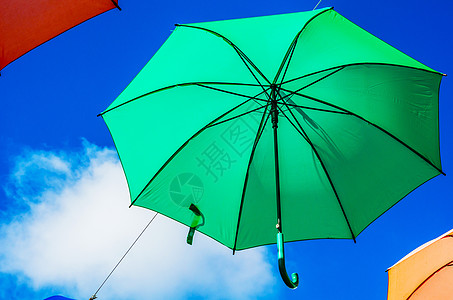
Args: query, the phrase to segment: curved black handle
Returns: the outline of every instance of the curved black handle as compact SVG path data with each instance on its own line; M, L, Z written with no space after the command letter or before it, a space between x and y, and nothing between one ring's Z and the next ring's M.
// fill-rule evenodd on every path
M293 289L297 288L297 287L299 283L299 277L297 273L292 273L291 277L290 279L286 270L285 261L284 248L283 233L279 232L277 234L278 262L278 264L280 273L282 278L285 283L289 288Z

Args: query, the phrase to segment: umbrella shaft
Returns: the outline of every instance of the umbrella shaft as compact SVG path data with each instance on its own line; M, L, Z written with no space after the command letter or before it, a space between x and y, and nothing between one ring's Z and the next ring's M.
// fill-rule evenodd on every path
M273 127L274 135L274 146L275 166L275 170L276 190L277 212L277 226L278 232L282 232L281 215L280 193L279 169L278 155L277 134L277 127Z
M272 84L271 89L271 108L270 113L271 113L274 143L275 178L276 184L277 218L277 225L276 225L278 232L282 232L281 214L280 193L279 167L278 154L278 136L277 132L278 126L278 112L276 94L276 86Z

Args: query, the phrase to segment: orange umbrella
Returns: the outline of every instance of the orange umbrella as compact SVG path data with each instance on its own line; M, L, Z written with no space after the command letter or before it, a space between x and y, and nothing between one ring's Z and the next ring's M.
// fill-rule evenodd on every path
M68 1L60 0L0 0L0 70L13 61L36 47L69 29L87 20L115 7L119 9L118 0L72 0Z
M387 270L389 279L388 294L388 300L420 300L433 299L440 300L453 299L453 229L443 235L420 246Z

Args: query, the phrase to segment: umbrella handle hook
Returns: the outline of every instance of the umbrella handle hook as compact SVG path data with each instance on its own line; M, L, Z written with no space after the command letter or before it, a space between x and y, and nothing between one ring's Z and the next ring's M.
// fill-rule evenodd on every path
M191 226L190 226L188 235L186 240L187 244L192 245L193 241L193 237L196 230L205 223L205 219L204 216L199 209L199 208L192 203L189 208L194 214L194 218L193 218ZM200 221L201 218L201 223Z
M297 287L299 283L299 277L297 273L292 273L290 278L287 273L285 265L284 244L283 237L283 233L279 232L277 234L278 262L278 263L280 274L282 278L285 283L289 288L293 289L297 288Z

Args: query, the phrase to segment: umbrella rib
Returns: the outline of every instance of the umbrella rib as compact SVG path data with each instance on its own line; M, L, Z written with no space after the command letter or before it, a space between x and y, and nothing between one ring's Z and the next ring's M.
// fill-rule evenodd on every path
M269 105L263 105L259 107L254 109L238 115L225 120L221 121L217 123L206 126L209 128L210 127L216 126L221 124L238 118L251 113L261 109L268 106Z
M240 206L239 210L238 217L236 232L234 244L233 249L233 254L235 253L237 244L237 240L239 232L240 222L242 214L243 208L243 204L244 202L246 189L248 181L250 168L258 142L264 130L266 124L271 114L267 114L267 118L266 115L267 111L270 104L271 103L268 103L264 111L260 122L252 149L247 167L247 170L245 176Z
M418 286L417 287L406 299L407 300L409 300L416 292L418 290L429 280L435 275L443 269L447 267L449 267L453 266L453 260L452 260L441 267L434 272L428 277Z
M294 92L298 92L306 88L323 80L326 78L327 78L344 69L345 68L344 66L336 69L332 72L310 83L306 85L301 88L298 89ZM280 84L279 88L279 92L282 89Z
M286 106L292 107L305 109L312 110L320 111L325 112L341 114L347 114L349 115L350 113L343 111L337 111L324 109L311 107L303 106L295 104L290 103L286 103L285 102Z
M310 110L314 110L319 111L332 113L343 114L350 114L349 112L345 111L339 111L324 109L319 108L311 107L306 106L298 105L293 102L294 103L286 103L287 106L293 107L306 109ZM258 99L253 99L255 100L264 102L268 102L268 100Z
M152 182L160 173L171 161L190 141L200 134L206 129L210 127L211 125L219 120L236 109L240 107L253 99L255 97L248 97L250 98L227 111L216 118L207 124L193 135L176 150L170 157L160 168L156 173L148 182L132 202L129 207L130 207L135 204L135 203Z
M282 88L282 90L286 91L286 92L300 96L332 107L343 111L350 115L355 117L373 126L377 129L381 131L400 143L401 144L412 152L418 156L435 169L439 172L444 175L446 175L443 171L436 166L434 164L421 154L410 146L394 135L388 131L378 125L373 123L358 115L350 111L335 105L319 99L307 95L301 94L297 92L293 92Z
M326 78L327 78L344 69L346 67L342 66L344 67L340 67L332 72L312 82L306 85L301 88L298 89L297 92L306 88L323 80Z
M266 101L268 100L262 99L256 98L260 95L264 93L268 94L267 93L267 90L270 88L264 88L263 86L263 91L253 97L251 97L247 95L233 92L217 88L205 85L201 83L195 83L195 85L206 88L222 92L230 94L237 96L239 96L255 100Z
M339 68L343 68L356 66L365 65L374 65L383 66L398 67L410 69L414 70L427 72L433 74L444 76L446 76L447 75L440 72L428 70L420 68L413 67L395 64L387 63L365 62L361 62L359 63L355 63L347 64L331 67L321 70L307 74L303 75L299 77L288 80L284 82L282 80L281 85L285 84L310 76L320 73L332 70Z
M301 31L299 31L299 32L294 39L290 45L289 49L288 49L276 75L274 78L274 83L276 83L279 76L287 60L289 62L292 57L293 54L297 43L298 36L300 35ZM280 83L282 82L284 77L285 77L288 67L288 64L287 64ZM290 57L289 60L288 60L288 56Z
M272 84L271 83L266 77L251 60L251 59L247 57L243 51L236 45L234 43L224 36L212 30L201 27L190 25L179 24L175 24L175 26L185 27L190 28L196 29L203 30L223 39L228 44L233 47L240 57L246 60L268 83L268 84ZM251 70L250 70L253 76L255 76Z
M304 139L305 139L312 149L322 167L325 174L334 193L341 209L351 234L353 241L356 242L356 237L354 233L348 218L341 202L340 198L334 185L331 177L324 163L314 145L311 141L303 128L300 123L295 116L290 108L287 106L290 113L299 127L300 131L298 129L289 119L283 112L283 114L286 118L295 128L298 132L302 131ZM284 104L287 105L286 101Z
M224 90L216 88L205 86L210 84L215 85L227 85L250 86L255 86L257 87L262 85L255 84L239 83L217 82L190 82L184 83L176 84L161 88L151 91L131 99L116 106L106 110L97 116L101 116L106 113L125 105L155 93L178 87L192 86L195 85L202 87L211 88L216 90L225 92L239 96L250 98L250 96L245 95Z
M121 11L122 10L117 2L118 1L112 0L111 1L117 9Z
M280 111L290 123L301 136L309 143L310 143L307 136L306 136L305 132L300 131L300 129L294 124L292 120L290 120L288 116L286 114L281 108L282 107L278 107L278 108ZM290 111L289 107L288 110L289 111Z
M302 28L296 35L290 45L280 66L274 79L274 83L276 82L286 63L286 67L284 71L281 82L283 82L285 76L291 60L295 49L299 38L302 33L310 22L314 20L314 19L322 14L331 10L333 10L333 6L315 15L306 22Z
M249 64L256 70L269 85L271 84L269 80L267 78L251 60L240 48L227 38L224 36L212 30L196 26L190 25L186 25L174 24L177 26L187 27L190 28L202 30L221 38L234 49L245 65L251 74L266 94L269 99L270 97L271 96L267 93L267 89L265 89L263 85L256 76L255 74L250 67Z
M267 93L267 89L264 88L264 87L250 68L249 66L242 56L240 56L241 59L244 63L249 71L261 87L269 99L270 99L270 95ZM266 81L268 81L267 78Z

